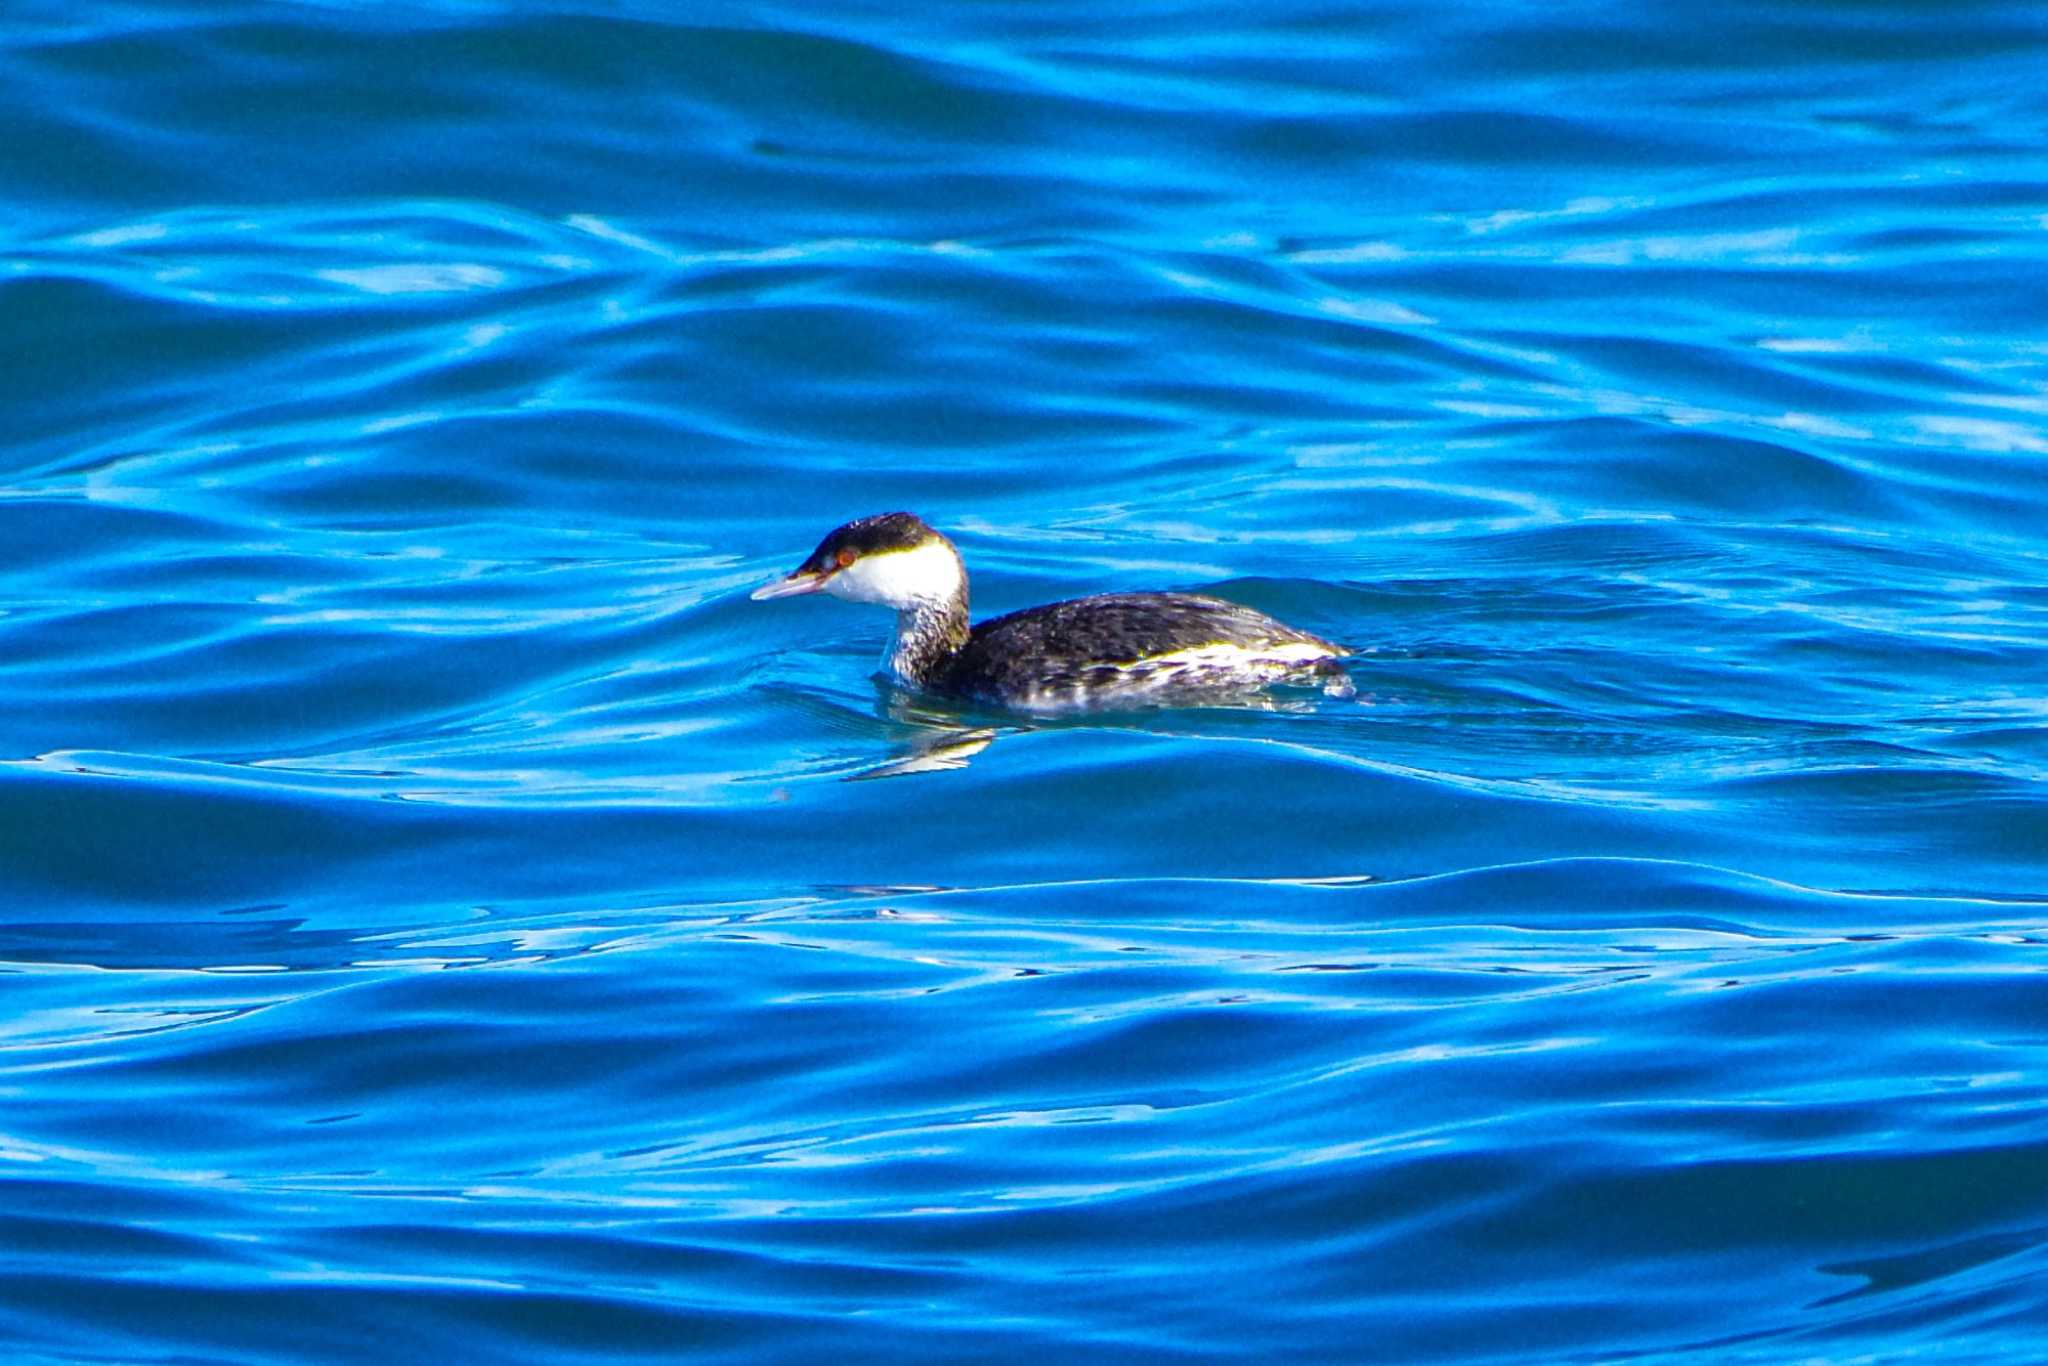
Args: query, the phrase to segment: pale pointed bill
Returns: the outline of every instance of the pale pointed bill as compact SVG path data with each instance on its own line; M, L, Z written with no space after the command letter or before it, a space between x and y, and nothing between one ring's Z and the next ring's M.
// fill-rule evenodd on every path
M758 601L822 592L829 581L829 576L818 574L798 574L763 585L750 593L750 599Z

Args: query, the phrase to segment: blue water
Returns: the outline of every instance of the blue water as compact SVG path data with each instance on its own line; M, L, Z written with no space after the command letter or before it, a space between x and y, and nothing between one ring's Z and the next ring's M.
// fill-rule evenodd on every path
M0 32L0 1150L0 1342L24 1362L1286 1360L1800 1362L2036 1360L2048 1306L2048 32L2035 3L1239 4L835 4L30 2ZM963 547L980 615L1103 588L1215 590L1357 647L1359 697L1025 725L916 704L871 678L887 617L829 599L748 603L838 521L904 506Z

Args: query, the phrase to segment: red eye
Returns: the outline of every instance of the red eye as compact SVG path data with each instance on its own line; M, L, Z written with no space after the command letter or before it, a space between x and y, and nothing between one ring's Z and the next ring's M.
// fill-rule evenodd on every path
M856 552L849 547L843 547L836 553L836 560L839 567L843 569L854 563L857 558Z

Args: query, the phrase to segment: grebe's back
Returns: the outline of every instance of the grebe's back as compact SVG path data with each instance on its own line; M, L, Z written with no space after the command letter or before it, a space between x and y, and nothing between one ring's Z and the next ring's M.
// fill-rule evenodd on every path
M1021 610L977 625L952 665L944 691L1033 710L1199 703L1252 692L1274 683L1301 682L1348 694L1348 678L1334 661L1350 652L1337 644L1287 625L1255 609L1210 595L1173 592L1126 592L1094 595Z

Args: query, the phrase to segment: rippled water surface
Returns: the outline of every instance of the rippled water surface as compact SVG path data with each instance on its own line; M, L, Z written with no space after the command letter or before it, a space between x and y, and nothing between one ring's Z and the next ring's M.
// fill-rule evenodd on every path
M0 412L0 1334L21 1362L1041 1360L1821 1361L2036 1360L2048 1298L2048 82L2048 24L2036 4L1523 5L858 5L31 3L0 32ZM906 699L871 678L887 617L835 601L747 602L839 520L904 506L963 547L981 615L1108 587L1212 590L1357 647L1358 697L1025 724Z

